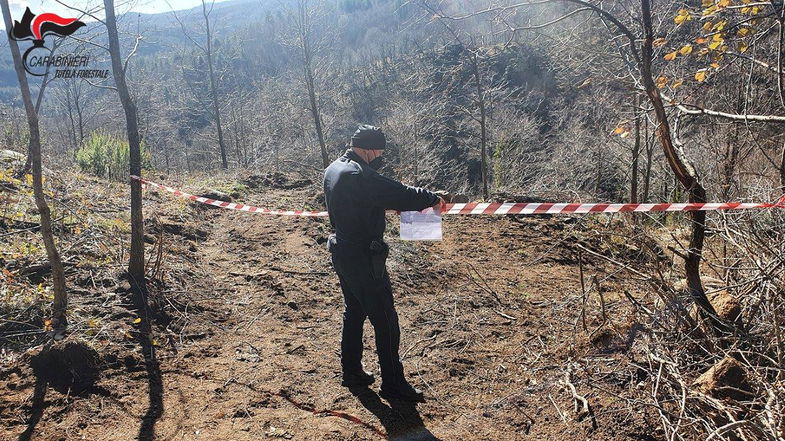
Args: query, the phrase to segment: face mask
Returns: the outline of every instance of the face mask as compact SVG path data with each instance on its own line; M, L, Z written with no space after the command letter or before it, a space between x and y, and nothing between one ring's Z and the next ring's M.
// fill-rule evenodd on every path
M379 170L384 164L384 159L381 155L368 163L369 166L375 170Z

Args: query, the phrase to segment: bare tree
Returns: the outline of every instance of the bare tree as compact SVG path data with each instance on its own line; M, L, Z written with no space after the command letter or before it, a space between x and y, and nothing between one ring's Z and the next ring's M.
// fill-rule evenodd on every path
M460 45L464 59L468 65L473 79L474 92L472 98L474 109L468 113L470 117L475 120L479 127L480 133L480 168L483 198L487 199L489 195L488 148L488 118L490 103L491 88L486 84L488 74L483 65L487 61L482 49L475 42L473 37L461 36L456 28L445 19L439 19L455 41ZM433 4L427 0L421 0L421 5L434 17L446 19L446 15L439 6Z
M318 98L315 85L313 50L314 41L313 16L316 10L309 5L309 0L298 0L296 16L294 21L296 29L298 49L300 50L303 64L303 79L307 90L309 106L314 125L319 143L323 166L326 168L330 162L326 147Z
M126 118L126 128L129 145L130 157L130 174L134 176L141 176L141 151L136 106L130 94L126 81L126 70L121 55L113 0L104 0L106 16L105 22L108 33L109 49L112 65L112 70L117 90ZM137 291L143 291L145 282L144 263L144 230L142 208L142 196L141 183L137 180L131 179L131 238L128 273Z
M568 12L561 17L541 25L520 27L511 26L504 19L500 20L512 31L541 28L558 22L577 13L586 12L594 13L607 28L626 41L626 45L615 47L628 59L631 69L637 70L638 81L643 87L653 108L657 125L656 133L668 163L676 178L687 193L689 201L695 203L706 202L706 191L700 181L695 167L687 158L681 146L674 142L670 120L667 114L664 100L656 84L652 70L654 33L650 0L640 0L640 18L643 26L643 35L637 35L614 14L608 11L603 3L586 0L547 0L540 3L566 3L576 5L577 9ZM701 279L700 268L706 229L706 213L702 211L695 211L691 213L692 219L691 226L692 232L687 250L678 254L685 260L685 272L688 284L688 289L694 301L699 307L704 317L708 319L716 331L728 331L727 325L719 319L705 292ZM460 20L491 13L501 14L519 9L529 3L497 6L459 17L445 17L441 13L438 17L453 20Z
M59 103L61 109L65 111L68 119L68 138L70 143L74 149L78 148L85 138L86 120L84 105L84 97L85 93L83 80L73 79L62 80L66 83L60 87L53 89L53 94Z
M639 181L638 177L639 171L639 161L641 149L641 121L642 115L640 111L640 97L636 93L634 99L633 114L635 129L635 136L632 154L631 169L630 200L631 203L637 203L639 199L639 191L638 187Z
M214 123L215 121L222 164L222 169L228 169L227 149L225 143L220 111L220 105L216 82L216 76L214 64L213 39L213 35L210 20L210 16L214 6L214 0L209 2L209 8L206 0L202 0L201 2L205 33L205 45L196 41L187 30L184 24L173 10L173 15L180 25L183 32L190 41L203 53L207 60L210 91Z
M40 85L34 108L37 114L39 113L46 88L51 79L49 77L51 66L47 66ZM28 153L24 166L16 172L18 176L22 176L30 171L32 164L32 159L33 153L29 148ZM50 57L65 39L61 38L55 41L55 42L50 50Z
M29 129L29 155L32 168L33 184L35 202L39 212L42 236L48 259L52 269L52 281L54 297L52 327L56 330L63 332L67 325L66 309L68 302L63 265L53 237L51 216L50 209L46 201L43 189L41 155L41 145L38 114L34 106L20 52L17 42L9 37L9 45L26 113ZM12 24L8 0L0 0L6 30L12 29Z
M668 162L676 177L686 191L690 202L706 203L706 191L699 179L695 168L686 157L681 147L676 145L671 134L671 127L660 92L655 83L652 71L654 32L650 0L641 0L641 17L643 22L644 38L640 56L636 55L639 65L642 82L654 110L658 126L656 132L665 153ZM695 210L692 214L692 231L688 251L680 256L685 260L685 272L689 290L695 302L717 331L727 331L727 326L717 316L716 311L706 296L701 279L700 269L706 228L706 212ZM633 38L630 31L623 27L621 31ZM631 44L636 45L635 41L631 39Z
M218 138L223 168L227 170L228 166L226 149L221 122L219 101L216 86L213 57L212 36L209 17L215 1L210 2L210 9L208 10L205 0L202 0L202 10L205 24L206 38L206 44L203 50L207 58L209 71L210 87L212 98L214 116Z

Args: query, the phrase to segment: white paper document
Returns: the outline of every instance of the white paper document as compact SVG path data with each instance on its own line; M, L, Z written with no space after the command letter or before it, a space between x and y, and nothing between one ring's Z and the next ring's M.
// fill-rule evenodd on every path
M437 213L432 208L428 208L420 212L416 211L411 211L401 212L400 236L401 240L438 241L442 240L442 228L441 215Z

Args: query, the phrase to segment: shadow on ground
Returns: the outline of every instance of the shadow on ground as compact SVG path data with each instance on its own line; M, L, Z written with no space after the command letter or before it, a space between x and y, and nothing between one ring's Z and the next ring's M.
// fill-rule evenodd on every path
M151 441L155 439L155 425L158 420L163 414L163 384L161 374L160 366L155 353L155 347L150 342L148 338L142 338L142 347L144 354L148 385L148 408L141 422L138 439L140 441Z
M366 387L352 388L351 393L357 397L365 408L376 416L384 427L389 440L402 441L442 441L427 429L414 403L402 401L393 401L390 406L382 402L378 394Z
M139 325L139 341L144 358L148 385L148 407L141 421L138 437L138 441L151 441L155 439L155 425L162 415L164 410L163 399L163 384L160 366L156 356L156 348L152 341L152 327L151 322L153 314L148 301L148 292L144 283L138 284L132 282L129 292L138 316L143 318Z

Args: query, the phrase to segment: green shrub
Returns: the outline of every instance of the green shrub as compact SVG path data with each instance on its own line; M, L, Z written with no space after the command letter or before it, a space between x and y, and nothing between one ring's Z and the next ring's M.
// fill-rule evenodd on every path
M127 180L129 169L129 146L128 142L103 132L97 131L90 134L77 151L75 157L77 164L82 171L97 176L122 181ZM142 168L149 168L151 161L150 155L142 141L141 148Z

